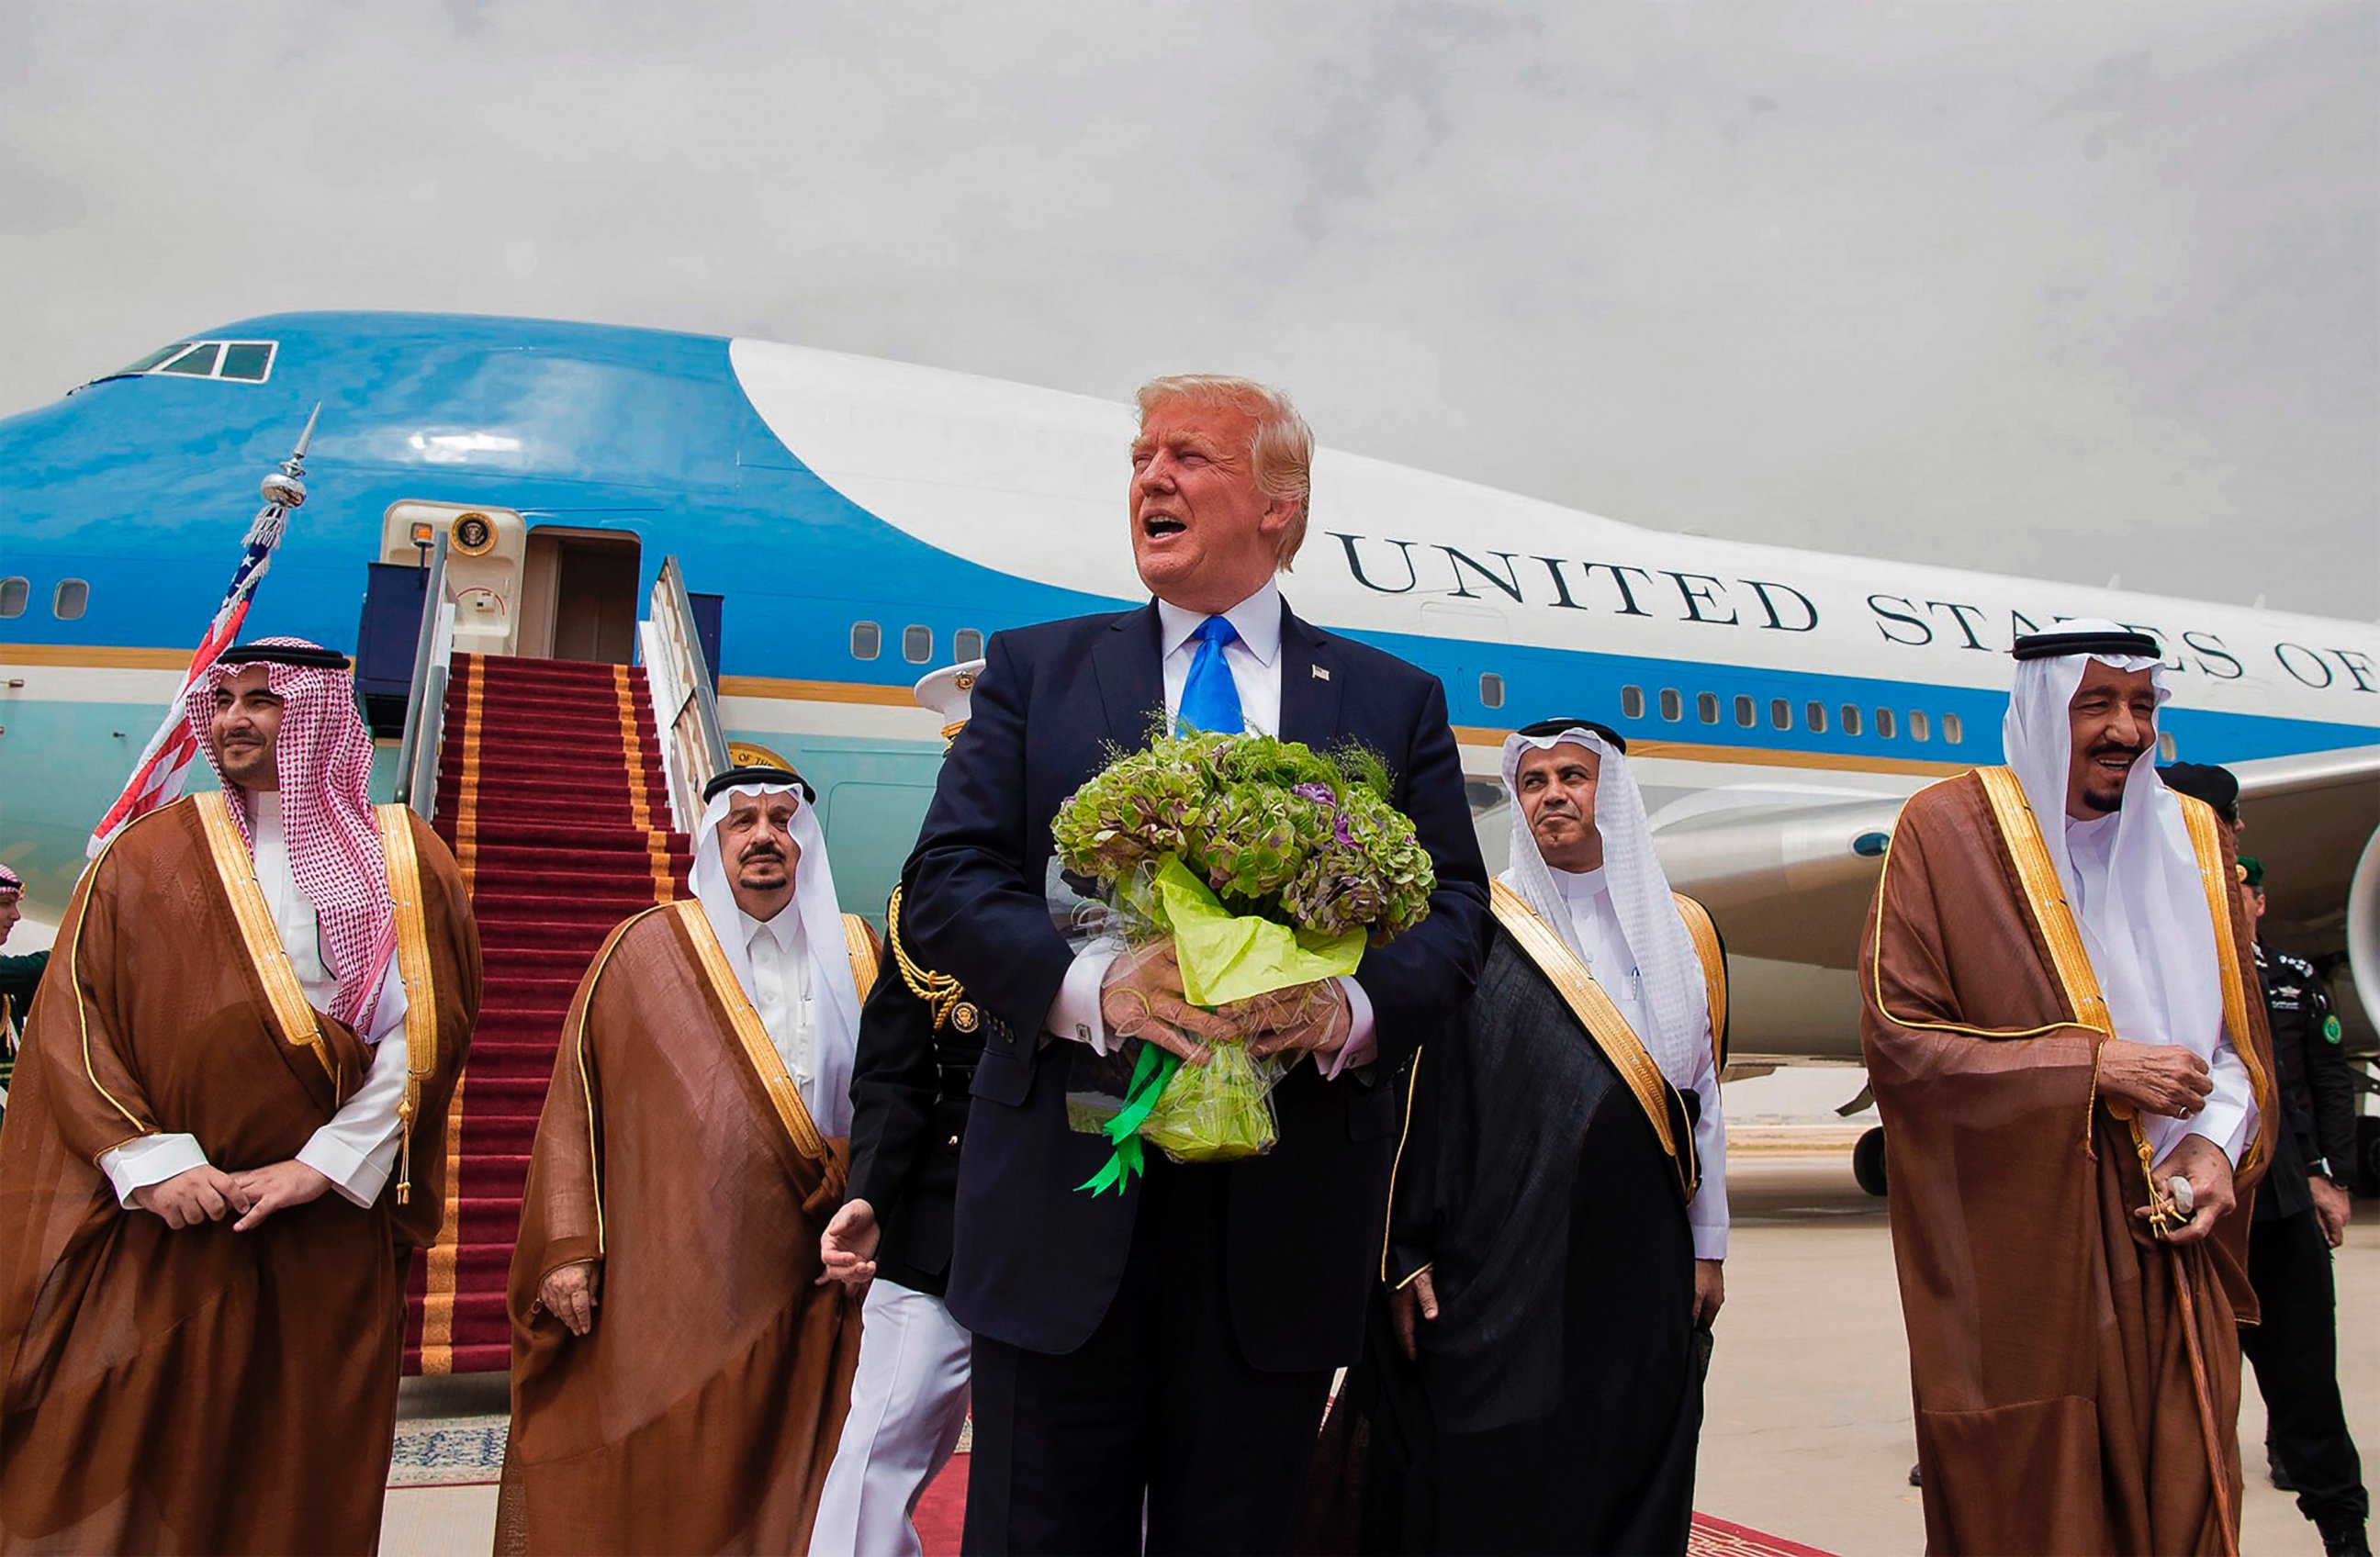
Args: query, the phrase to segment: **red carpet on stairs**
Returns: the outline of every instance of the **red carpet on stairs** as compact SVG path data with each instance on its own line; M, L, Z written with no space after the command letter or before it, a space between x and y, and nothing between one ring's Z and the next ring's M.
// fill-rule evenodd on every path
M453 849L470 887L485 960L484 999L450 1123L446 1216L441 1240L410 1272L406 1359L408 1373L503 1371L510 1361L504 1289L531 1143L572 993L604 937L625 917L685 891L690 840L673 830L656 732L641 669L513 658L457 657L447 694L434 826Z

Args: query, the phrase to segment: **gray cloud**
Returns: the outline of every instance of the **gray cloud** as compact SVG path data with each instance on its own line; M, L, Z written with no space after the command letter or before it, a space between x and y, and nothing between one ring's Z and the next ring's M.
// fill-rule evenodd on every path
M2369 618L2380 597L2380 23L2362 3L1646 5L848 5L320 4L18 6L0 65L0 279L12 304L0 410L28 407L185 331L283 308L400 308L550 315L791 340L1121 397L1151 373L1193 366L1253 372L1290 386L1328 442L1655 525L1933 561Z

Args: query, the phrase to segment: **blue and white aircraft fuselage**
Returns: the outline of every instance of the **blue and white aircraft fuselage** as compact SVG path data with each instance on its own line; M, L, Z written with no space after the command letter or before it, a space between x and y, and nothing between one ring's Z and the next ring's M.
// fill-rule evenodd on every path
M555 582L524 575L524 537L633 540L638 602L672 554L693 590L723 596L720 703L730 737L770 746L812 775L848 907L877 910L914 835L939 764L940 726L907 693L924 670L973 655L995 630L1141 600L1123 522L1131 407L994 380L787 345L566 323L453 316L320 313L255 319L189 340L0 427L0 857L26 876L34 911L55 917L73 887L90 827L121 786L220 596L266 472L321 402L308 486L247 628L354 647L368 562L412 561L409 515L491 511L516 553L480 601L509 649L534 654L552 643ZM1908 793L1934 778L1998 759L2011 637L2069 617L2103 616L2152 629L2169 650L2166 755L2231 764L2246 776L2250 819L2282 847L2276 914L2310 950L2354 948L2380 887L2380 633L2373 625L1650 531L1470 484L1327 451L1317 458L1310 534L1284 589L1300 613L1428 668L1444 682L1492 856L1505 838L1491 783L1504 730L1557 712L1599 716L1629 735L1677 884L1710 900L1739 961L1738 1053L1788 1056L1856 1053L1850 964L1873 874L1874 841Z

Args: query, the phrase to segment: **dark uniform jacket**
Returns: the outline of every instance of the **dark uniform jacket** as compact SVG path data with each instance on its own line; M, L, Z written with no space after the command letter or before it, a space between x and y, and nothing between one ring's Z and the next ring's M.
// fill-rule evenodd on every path
M853 1077L851 1198L868 1201L882 1230L877 1259L879 1276L915 1290L941 1297L946 1288L960 1154L968 1116L969 1089L983 1044L982 1014L953 980L917 962L899 932L903 892L895 891L879 975L863 1006Z
M2345 1182L2352 1161L2355 1128L2354 1082L2340 1045L2339 1029L2326 988L2311 962L2258 943L2254 952L2270 1022L2277 1069L2277 1091L2281 1113L2272 1169L2256 1199L2254 1216L2260 1222L2309 1210L2313 1203L2305 1180L2317 1171Z

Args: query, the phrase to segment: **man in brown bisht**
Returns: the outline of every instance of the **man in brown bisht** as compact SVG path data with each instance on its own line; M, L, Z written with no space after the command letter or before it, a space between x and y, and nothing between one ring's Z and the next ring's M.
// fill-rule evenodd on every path
M859 995L874 980L875 943L864 921L841 914L808 785L787 768L735 768L710 782L690 877L695 899L648 910L617 928L598 954L572 1003L534 1147L508 1292L513 1328L513 1418L495 1542L500 1552L801 1552L807 1546L820 1489L838 1442L859 1346L858 1309L838 1284L820 1281L820 1236L844 1194Z
M2240 1375L2236 1323L2256 1317L2244 1264L2250 1190L2266 1165L2273 1105L2267 1031L2235 891L2231 845L2210 810L2167 789L2155 770L2157 709L2166 698L2155 640L2111 622L2082 620L2016 641L2017 675L2003 737L2009 766L1969 772L1912 797L1898 823L1862 951L1863 1045L1887 1134L1891 1225L1908 1335L1929 1549L1936 1552L2209 1553L2237 1551L2241 1482L2236 1436Z
M223 786L157 810L119 831L91 865L70 904L23 1043L0 1163L0 1551L367 1552L376 1547L394 1431L407 1251L435 1237L443 1211L446 1110L480 999L479 945L460 873L436 835L404 808L369 804L370 742L342 657L296 639L270 639L225 652L190 691L187 715Z

